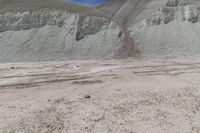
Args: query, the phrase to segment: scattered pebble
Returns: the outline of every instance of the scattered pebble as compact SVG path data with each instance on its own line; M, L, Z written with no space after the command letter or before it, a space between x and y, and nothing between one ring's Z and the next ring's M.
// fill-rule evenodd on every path
M84 95L84 98L88 99L92 97L89 95Z

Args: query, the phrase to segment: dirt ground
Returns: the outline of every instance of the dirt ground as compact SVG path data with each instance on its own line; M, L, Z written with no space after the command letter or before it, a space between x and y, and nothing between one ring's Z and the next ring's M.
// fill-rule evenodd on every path
M178 60L138 60L128 59L126 60L99 60L77 61L56 62L0 64L0 133L200 133L200 61Z

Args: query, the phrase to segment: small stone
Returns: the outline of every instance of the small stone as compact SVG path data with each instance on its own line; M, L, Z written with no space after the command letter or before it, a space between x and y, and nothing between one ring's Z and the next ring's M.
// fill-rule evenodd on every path
M84 95L84 98L88 99L92 97L89 95Z

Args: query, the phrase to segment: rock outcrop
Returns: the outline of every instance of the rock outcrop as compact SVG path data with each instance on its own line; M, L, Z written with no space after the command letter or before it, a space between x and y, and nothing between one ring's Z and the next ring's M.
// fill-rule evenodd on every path
M200 8L194 3L188 1L172 0L174 1L170 0L165 4L167 5L157 10L153 15L146 19L145 19L147 27L148 26L154 26L162 24L167 24L172 21L178 20L181 21L185 21L193 23L196 23L200 21Z

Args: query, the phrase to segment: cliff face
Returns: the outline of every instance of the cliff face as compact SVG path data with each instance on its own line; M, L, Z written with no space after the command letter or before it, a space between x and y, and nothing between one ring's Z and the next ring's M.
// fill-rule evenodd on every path
M117 52L120 47L120 27L115 23L111 21L107 18L94 16L90 15L83 15L80 13L70 13L64 10L52 9L42 9L33 11L13 12L6 12L0 14L0 62L21 61L37 61L69 59L76 59L99 58L112 58Z

